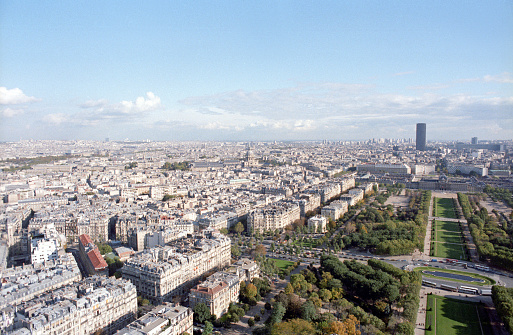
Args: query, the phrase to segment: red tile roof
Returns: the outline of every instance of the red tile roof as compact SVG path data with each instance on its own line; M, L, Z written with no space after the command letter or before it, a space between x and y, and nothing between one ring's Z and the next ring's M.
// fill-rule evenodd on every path
M92 239L86 234L84 234L79 236L80 243L84 246L86 246L91 243L93 243Z
M95 248L87 253L88 256L95 270L100 271L105 269L109 266L108 265L102 256L97 248Z

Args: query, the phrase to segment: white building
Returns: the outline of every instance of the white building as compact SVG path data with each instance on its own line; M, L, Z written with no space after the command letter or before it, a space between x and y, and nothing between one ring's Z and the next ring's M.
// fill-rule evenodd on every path
M315 233L325 233L327 230L327 220L325 216L317 215L312 217L308 220L308 226L309 230Z
M165 303L156 307L150 312L144 315L117 332L116 335L181 335L185 333L193 335L193 313L192 309L175 304Z
M56 238L50 237L46 237L42 234L37 234L31 237L31 264L37 264L49 261L57 260L58 256L59 246L59 242Z
M337 200L332 202L331 201L330 205L326 206L321 209L321 215L326 218L330 218L333 220L337 220L348 211L348 202L341 200Z

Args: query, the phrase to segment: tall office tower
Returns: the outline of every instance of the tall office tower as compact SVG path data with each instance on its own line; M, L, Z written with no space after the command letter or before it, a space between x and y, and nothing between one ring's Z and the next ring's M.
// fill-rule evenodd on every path
M423 151L427 150L426 149L426 124L424 123L417 123L416 128L416 150Z
M473 144L478 144L478 137L472 137L471 142L471 144L475 145Z

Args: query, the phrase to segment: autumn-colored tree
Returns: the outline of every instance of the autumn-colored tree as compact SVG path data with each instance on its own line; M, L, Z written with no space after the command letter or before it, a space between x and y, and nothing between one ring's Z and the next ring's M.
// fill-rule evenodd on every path
M264 245L260 244L256 246L254 252L255 256L262 257L260 256L265 256L266 252L266 249Z
M349 335L359 335L362 333L355 327L360 323L354 315L350 315L342 322L338 321L334 321L330 323L323 333L326 334Z
M288 295L294 293L294 289L290 283L287 283L286 287L285 288L285 292L284 290L285 294L287 294Z
M246 297L251 298L257 297L256 296L258 292L257 288L254 284L250 283L245 287L245 293Z
M321 289L318 294L321 299L325 302L329 302L331 300L332 296L332 292L326 289Z
M309 322L305 320L299 319L293 319L286 322L277 323L273 326L271 331L271 335L308 335L315 334L315 329L313 325Z

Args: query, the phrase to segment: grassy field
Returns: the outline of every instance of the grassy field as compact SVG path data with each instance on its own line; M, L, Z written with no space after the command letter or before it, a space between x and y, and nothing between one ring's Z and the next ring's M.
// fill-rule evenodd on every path
M460 260L466 260L466 257L463 250L463 245L459 244L439 243L435 243L435 257L439 257L455 259Z
M492 285L496 284L495 280L491 279L491 278L474 273L454 270L437 268L435 267L416 267L413 271L422 271L426 270L431 271L435 271L451 273L467 276L484 280L484 282L472 282L448 278L444 278L444 280L452 281L467 284L471 284L471 286L476 286ZM432 278L436 278L441 279L438 277L423 273L423 276Z
M435 214L436 217L452 218L457 219L456 210L455 212L453 200L452 198L434 198Z
M309 242L304 241L298 242L300 241L296 241L291 244L301 246L304 248L316 247L316 245Z
M448 231L459 232L460 230L459 224L457 222L445 221L435 221L435 226L437 230L443 230Z
M460 234L460 228L458 223L445 221L434 221L434 229L432 236L432 240L434 243L434 252L433 256L438 257L457 259L466 259L464 248L464 242Z
M285 260L277 259L272 259L276 261L276 266L281 269L285 269L292 265L294 265L294 262Z
M463 244L464 242L461 236L460 232L445 231L437 230L436 233L436 241L441 242Z
M429 294L428 298L426 318L425 327L426 325L426 335L435 335L439 334L448 335L458 335L462 334L469 335L478 335L493 334L492 330L490 326L486 311L484 309L484 305L475 303L457 300Z

